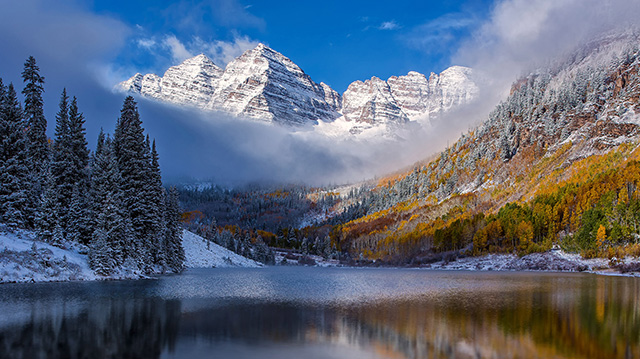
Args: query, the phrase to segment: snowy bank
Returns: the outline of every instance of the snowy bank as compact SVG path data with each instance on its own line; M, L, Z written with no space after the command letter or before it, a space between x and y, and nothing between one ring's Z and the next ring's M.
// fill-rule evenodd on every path
M14 232L0 232L0 283L15 282L36 282L82 280L95 280L99 278L89 267L86 254L87 250L86 246L76 245L66 249L59 248L36 240L35 233L28 231L18 230Z
M521 257L514 254L492 254L476 257L469 257L459 258L449 261L441 261L424 265L424 268L443 270L463 270L486 271L553 271L576 272L591 272L601 274L615 274L614 268L612 268L608 259L599 258L587 259L583 258L578 254L568 253L561 250L553 250L548 252L538 253L534 253ZM624 263L630 263L638 259L627 258L622 261ZM638 273L628 273L625 275L638 275Z
M207 240L189 231L184 229L182 239L186 257L185 264L187 268L235 267L261 267L261 264L245 257L237 254L213 242Z
M0 283L25 282L41 282L64 281L122 279L132 279L149 278L136 270L121 270L109 276L96 275L88 263L88 246L70 242L57 247L38 240L36 235L31 231L17 230L15 231L0 231ZM183 231L183 245L186 257L185 266L189 268L212 267L259 267L261 264L236 254L214 243L207 244L203 238L188 231Z

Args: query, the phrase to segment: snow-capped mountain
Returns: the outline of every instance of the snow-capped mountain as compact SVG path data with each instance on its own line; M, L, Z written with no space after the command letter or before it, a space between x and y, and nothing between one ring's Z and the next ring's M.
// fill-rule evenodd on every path
M472 69L459 66L452 66L439 74L431 73L429 78L413 70L404 76L392 76L386 81L375 77L365 81L356 81L349 85L343 96L342 118L333 126L346 126L351 134L357 134L369 129L380 127L386 127L392 131L411 121L417 122L423 126L429 126L438 116L459 106L467 104L475 99L479 91Z
M224 71L203 54L186 60L182 64L169 68L162 77L152 74L143 75L138 73L118 86L121 90L171 103L196 107L205 110L223 111L235 115L285 125L303 126L323 124L323 132L331 134L350 133L354 134L373 127L397 127L411 121L427 124L435 117L457 106L468 103L476 97L479 90L471 69L458 66L451 67L438 75L433 73L428 77L412 70L407 76L393 76L386 81L374 77L369 80L353 82L342 96L326 84L314 82L302 69L285 56L261 43L256 48L247 51L227 65Z

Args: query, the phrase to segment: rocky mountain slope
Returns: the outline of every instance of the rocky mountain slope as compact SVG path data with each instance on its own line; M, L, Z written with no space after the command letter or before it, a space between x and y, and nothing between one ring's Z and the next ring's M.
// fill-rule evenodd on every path
M364 129L379 126L401 125L414 120L427 126L431 119L458 106L469 103L477 96L478 87L471 69L457 66L451 67L438 75L433 73L428 77L416 72L410 72L407 76L392 77L385 81L375 77L369 80L353 82L342 96L324 83L316 83L298 66L285 56L264 45L260 44L229 63L223 70L202 54L169 68L162 77L152 74L137 74L117 86L121 90L166 102L196 107L205 110L223 111L235 115L279 124L299 126L316 125L320 122L328 125L324 132L332 134L349 133L360 133ZM340 125L331 125L337 118Z

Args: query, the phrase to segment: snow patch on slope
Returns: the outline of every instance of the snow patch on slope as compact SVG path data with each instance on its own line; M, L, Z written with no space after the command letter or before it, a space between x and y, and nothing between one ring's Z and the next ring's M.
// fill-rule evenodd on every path
M29 231L18 230L14 232L0 232L0 283L17 282L39 282L85 280L95 280L99 278L89 267L86 254L87 246L77 245L67 249L58 248L37 240L35 234Z
M184 264L188 268L200 268L223 267L261 267L261 264L245 257L239 255L215 243L209 241L185 229L182 236L186 259Z
M34 232L25 230L7 231L0 230L0 283L48 282L65 281L120 279L132 279L149 278L137 270L124 268L110 276L97 276L89 266L88 259L88 246L70 242L62 244L60 248L38 240L37 236ZM186 257L185 266L190 268L207 267L262 267L259 263L236 254L214 243L210 243L209 249L203 238L185 230L183 234L183 245Z

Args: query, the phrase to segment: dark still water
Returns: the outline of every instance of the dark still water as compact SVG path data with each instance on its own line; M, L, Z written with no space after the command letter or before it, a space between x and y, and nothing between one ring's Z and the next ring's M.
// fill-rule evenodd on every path
M180 276L163 277L158 280L82 283L0 284L0 358L401 358L640 358L640 278L598 276L587 274L435 272L420 270L274 267L263 269L213 269L191 270Z

